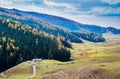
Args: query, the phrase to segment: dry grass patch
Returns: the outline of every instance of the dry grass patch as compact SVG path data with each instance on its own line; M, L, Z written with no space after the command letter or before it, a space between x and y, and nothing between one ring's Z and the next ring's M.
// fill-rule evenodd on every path
M117 74L111 73L103 69L94 67L86 67L81 69L79 68L74 69L67 71L61 71L57 73L49 75L50 76L45 76L39 79L120 79L120 74Z

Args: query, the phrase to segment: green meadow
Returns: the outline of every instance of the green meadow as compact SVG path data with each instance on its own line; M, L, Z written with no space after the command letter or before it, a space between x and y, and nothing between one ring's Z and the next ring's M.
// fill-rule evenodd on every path
M114 36L112 37L106 37L106 42L99 43L95 43L82 40L85 42L82 44L72 43L73 47L73 49L68 49L72 52L71 53L73 60L71 61L66 62L62 62L54 60L44 60L36 62L27 62L27 61L20 64L7 70L8 71L3 72L1 76L0 75L0 79L25 79L30 76L32 75L32 66L35 65L36 65L36 70L37 74L33 77L30 79L36 79L44 77L50 76L57 73L67 71L71 71L73 69L77 69L75 68L81 69L85 67L93 67L103 69L109 72L116 74L120 74L120 40L119 42L120 36ZM64 78L65 79L68 77ZM55 79L57 79L56 77Z

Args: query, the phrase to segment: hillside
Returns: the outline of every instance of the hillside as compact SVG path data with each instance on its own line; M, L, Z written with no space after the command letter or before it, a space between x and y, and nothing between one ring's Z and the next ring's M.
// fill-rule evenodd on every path
M17 22L9 20L10 19L4 19L0 18L0 72L9 68L24 61L33 59L34 58L52 59L58 60L61 61L66 61L70 60L70 51L65 48L64 44L62 44L62 41L58 39L58 37L53 36L55 35L50 35L44 32L45 31L39 32L35 28L33 29L29 26L22 25ZM67 43L64 39L63 41Z
M0 0L0 79L120 79L120 0Z
M62 62L54 60L44 60L36 62L24 62L7 70L8 71L3 72L4 75L8 77L0 77L0 79L11 79L15 78L16 79L24 79L32 75L32 73L31 69L33 65L36 65L37 74L32 78L30 79L78 79L76 78L81 79L119 79L120 77L120 44L119 40L120 36L117 36L111 37L107 35L107 41L103 43L94 43L86 41L83 41L86 43L82 44L73 44L74 48L75 49L71 49L72 57L75 59L72 61L66 62ZM84 52L82 54L81 56L81 52ZM79 51L80 49L81 51L80 53ZM96 52L97 50L97 54Z
M82 41L78 38L80 38L85 39L83 38L82 37L82 36L81 37L77 36L72 32L68 30L61 27L57 27L57 26L46 23L43 21L35 20L31 18L26 17L20 14L18 13L20 12L16 13L15 13L10 10L2 8L0 8L1 9L0 12L1 10L0 15L3 19L4 18L9 19L20 22L22 24L32 26L30 27L35 28L39 31L44 31L50 34L52 34L56 36L60 36L59 35L63 37L67 40L70 40L71 42L82 43ZM105 40L102 36L91 32L86 32L88 33L84 32L87 34L80 33L79 31L79 35L83 35L85 36L83 37L87 37L88 35L88 39L85 40L88 40L94 42L104 42ZM89 40L89 35L92 35L93 38L97 38L96 39L90 40L91 38Z
M82 24L74 21L72 20L71 20L61 17L51 15L45 14L34 12L21 11L16 9L9 9L6 11L16 13L23 16L31 18L45 22L50 24L55 25L59 27L67 29L71 31L87 32L93 32L101 35L102 34L110 31L111 32L114 34L120 34L120 29L118 29L111 27L107 27L107 28L95 25Z

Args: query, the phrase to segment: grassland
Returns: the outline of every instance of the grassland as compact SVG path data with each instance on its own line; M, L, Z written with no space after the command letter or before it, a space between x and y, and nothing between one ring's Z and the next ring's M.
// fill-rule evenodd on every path
M68 79L69 77L68 75L70 75L74 73L76 74L80 72L84 72L85 73L95 71L95 72L101 70L99 71L103 70L101 71L106 73L105 74L109 72L111 74L116 74L120 75L120 40L120 36L116 36L112 35L114 36L105 36L107 40L103 43L94 43L83 40L84 42L84 44L79 44L73 43L73 49L70 49L72 56L74 60L72 61L66 62L62 62L54 60L43 60L39 62L30 63L28 62L24 62L8 70L3 73L6 77L1 76L0 79L24 79L31 75L32 75L32 69L31 69L33 65L36 65L37 67L37 75L31 79L38 79L36 78L47 79ZM72 77L71 75L71 79L76 76L78 75L73 75ZM100 74L101 76L102 74L103 73L99 72ZM85 75L87 76L91 75L89 74ZM90 78L85 78L88 79ZM84 71L85 70L87 71ZM112 79L112 76L111 78ZM113 78L114 79L114 76Z

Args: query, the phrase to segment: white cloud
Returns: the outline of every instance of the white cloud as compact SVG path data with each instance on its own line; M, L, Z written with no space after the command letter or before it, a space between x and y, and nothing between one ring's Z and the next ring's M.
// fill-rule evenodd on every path
M0 1L0 5L7 5L5 6L13 4L14 3L10 1L9 3L9 1L1 0Z
M120 3L120 0L102 0L100 1L110 4L114 5L112 4L116 4Z
M43 3L49 7L61 7L69 9L71 9L76 8L71 5L66 3L62 3L54 2L49 0L45 0L42 2L45 2Z
M113 14L120 14L120 7L115 8L109 7L93 7L90 12L94 14L100 15Z

